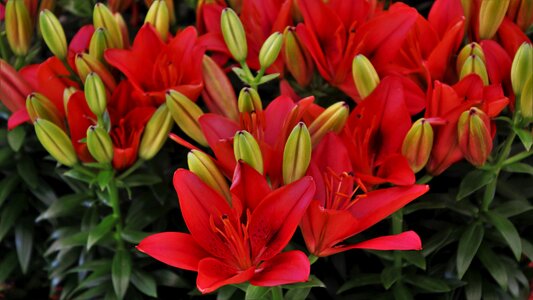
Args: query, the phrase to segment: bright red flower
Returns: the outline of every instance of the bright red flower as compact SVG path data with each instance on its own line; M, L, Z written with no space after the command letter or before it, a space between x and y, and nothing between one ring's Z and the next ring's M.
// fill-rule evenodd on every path
M314 151L308 174L315 178L316 188L315 196L302 220L300 226L308 249L314 256L328 256L340 252L352 249L396 250L421 250L421 241L417 234L411 231L405 232L397 235L383 236L352 245L342 245L343 241L359 233L380 221L429 190L427 185L414 185L381 189L358 195L355 195L360 187L358 178L354 177L348 151L339 137L330 133L321 142Z
M231 205L220 195L208 186L190 171L181 169L174 174L174 183L178 196L182 213L190 234L170 232L155 234L144 239L137 248L141 251L169 265L198 272L197 287L203 293L209 293L225 285L242 283L248 281L255 286L272 286L307 281L311 267L305 254L298 250L282 252L294 233L315 191L313 180L307 177L276 190L271 191L264 177L245 164L240 164L236 170L232 191L232 200ZM250 179L260 187L252 189L246 183Z
M202 91L202 59L205 49L197 44L197 33L193 27L188 27L170 39L168 43L164 43L160 36L150 24L146 24L138 31L131 50L117 49L109 49L104 54L107 61L122 72L139 92L151 97L153 105L157 106L165 101L165 92L171 88L185 95L190 99L195 100Z
M25 104L26 102L26 97L32 90L29 84L12 66L2 59L0 59L0 102L5 105L6 108L12 112L12 114L8 121L8 128L12 129L21 124L29 120L29 116L27 113Z

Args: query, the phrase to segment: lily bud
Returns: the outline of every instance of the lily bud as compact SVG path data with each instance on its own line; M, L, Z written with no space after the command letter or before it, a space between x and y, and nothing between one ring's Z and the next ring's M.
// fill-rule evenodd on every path
M90 126L87 131L87 147L89 152L93 158L97 161L101 163L110 163L113 159L114 150L113 149L113 144L111 138L106 130L101 127L95 126Z
M68 114L68 102L70 98L77 90L75 87L66 87L63 93L63 101L64 109L67 116Z
M402 147L402 155L407 159L412 170L416 173L425 167L428 161L432 150L434 135L431 124L423 118L416 121L412 126L404 139Z
M290 134L285 145L283 159L282 171L284 183L289 184L303 177L307 171L311 158L312 147L310 134L307 128L303 122L299 122Z
M380 81L379 77L375 69L370 61L363 55L359 53L354 59L352 65L352 73L354 82L357 90L362 99L367 98L378 85Z
M33 31L32 28L32 21L27 8L25 5L23 0L8 0L5 9L5 28L8 42L10 47L17 56L23 56L27 54L29 49Z
M102 116L106 109L107 104L107 100L106 89L104 84L100 77L96 73L92 72L87 75L84 86L86 100L89 107L93 113L97 116Z
M34 123L37 138L50 155L63 165L71 167L77 163L77 156L71 141L65 132L60 127L49 121L42 119L36 119Z
M165 0L167 8L168 8L169 18L171 24L175 24L176 20L176 17L174 11L174 1L172 0ZM145 3L147 7L151 7L152 3L153 5L154 0L145 0Z
M474 55L480 58L483 62L484 63L486 62L484 52L482 48L478 43L474 42L468 44L462 48L458 55L456 63L456 70L459 75L467 59L472 55Z
M97 3L94 8L93 15L93 22L95 29L100 27L104 28L108 31L111 43L111 48L123 48L123 38L121 30L113 14L108 7L101 3Z
M91 38L89 46L89 54L97 59L102 62L104 62L104 51L110 47L110 40L107 30L104 28L97 28L94 32Z
M312 79L314 66L313 63L312 58L306 48L301 43L295 32L295 27L287 27L284 33L284 39L283 56L288 70L300 86L304 87L308 85Z
M209 156L203 152L198 150L191 150L187 156L189 170L195 174L204 182L215 190L221 195L225 197L227 201L231 203L231 196L229 187L227 182L220 170Z
M480 9L479 14L479 35L480 39L491 39L497 31L501 24L504 18L508 8L510 0L482 0Z
M263 162L262 153L258 144L254 137L248 132L243 130L236 133L234 137L234 154L237 161L241 160L248 164L261 174L263 174Z
M63 29L58 19L53 13L48 10L43 10L40 14L39 20L39 24L42 36L46 44L50 50L55 56L61 60L65 60L67 55L67 44L65 34Z
M109 71L101 62L94 57L86 53L78 53L75 57L75 63L78 74L83 83L85 83L87 76L91 73L96 73L100 78L109 92L111 92L115 89L116 85L113 75Z
M164 144L172 127L172 117L166 105L167 104L162 104L154 113L148 122L144 130L144 131L139 148L139 157L145 160L148 160L152 158L157 154Z
M518 95L522 92L524 84L533 71L533 48L530 43L524 42L519 48L516 53L512 64L511 73L511 80L514 93Z
M269 36L260 49L259 58L260 65L262 69L266 69L272 65L278 57L283 43L283 35L279 32L275 32Z
M20 111L25 105L26 97L32 90L27 81L7 62L0 58L0 101L6 108L12 112Z
M533 0L522 0L519 8L517 17L516 18L516 23L522 30L522 31L526 32L528 28L532 25L533 19Z
M492 149L492 141L490 133L490 123L488 116L482 111L474 107L469 110L462 113L460 116L458 123L458 136L459 146L466 160L478 167L483 165L489 156Z
M240 90L238 101L238 107L240 112L242 113L259 112L263 110L262 105L261 99L258 93L254 88L246 87Z
M519 108L521 115L527 123L533 122L533 76L531 72L529 77L524 84L522 90L521 94L519 98Z
M149 23L154 26L154 27L164 41L168 40L167 39L170 25L169 20L169 14L167 6L165 0L155 0L151 5L147 13L145 20L145 24Z
M202 73L204 84L204 90L202 93L202 97L209 111L223 115L235 121L239 121L239 117L237 105L237 101L233 87L225 73L216 62L205 54L202 63Z
M471 0L461 0L461 2L465 19L464 28L470 28L469 26L471 18L472 13L472 9L473 1Z
M466 60L463 65L460 74L460 79L462 79L468 75L473 74L477 74L482 80L485 86L489 85L489 80L487 70L485 64L482 59L478 56L474 55L470 55Z
M128 48L130 47L130 43L128 26L125 21L122 15L122 14L118 13L118 12L113 14L116 23L117 23L121 33L123 46L124 48Z
M245 62L247 55L247 43L244 28L237 14L230 8L226 8L222 11L221 18L221 29L223 36L225 42L230 52L236 61L241 62Z
M31 93L26 100L26 109L31 120L34 122L38 119L43 119L49 121L62 128L64 128L63 119L58 109L53 102L43 95L38 93Z
M200 144L204 146L208 145L207 141L202 131L198 121L199 117L204 114L198 105L184 95L174 90L171 90L166 92L166 104L174 120L183 132Z
M348 106L345 102L341 101L334 104L329 107L325 110L313 121L309 127L309 131L311 136L313 147L317 145L322 138L329 132L333 132L337 133L341 131L345 124L348 118L349 114L349 110Z

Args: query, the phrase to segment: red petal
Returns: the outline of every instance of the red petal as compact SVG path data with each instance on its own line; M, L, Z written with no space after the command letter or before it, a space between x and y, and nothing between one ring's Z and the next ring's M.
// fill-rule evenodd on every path
M69 79L70 74L59 59L55 57L51 57L41 64L37 72L39 87L38 91L40 92L50 99L64 116L65 112L63 97L64 91L67 87L78 87L77 84Z
M353 245L336 247L331 249L323 254L323 256L326 256L353 249L385 250L421 250L422 246L420 238L414 231L409 231L394 235L383 236L369 240L358 243Z
M463 9L462 5L460 0L436 0L433 4L428 16L428 20L431 24L436 30L441 38L443 38L449 29L455 24L464 16Z
M425 185L415 185L408 187L397 187L382 189L370 192L359 197L355 201L350 210L354 216L359 220L359 232L366 229L387 217L407 204L425 193L429 190L429 186Z
M231 191L242 203L243 209L250 209L250 211L254 211L257 206L271 191L268 183L265 177L247 164L240 161L237 165L233 178L233 183L231 187Z
M92 156L89 154L85 143L79 142L86 137L87 130L89 126L94 125L97 119L88 106L83 91L77 91L71 95L68 101L67 108L68 112L67 117L70 133L70 137L78 155L83 161L93 161Z
M208 257L201 260L198 265L197 287L200 292L204 293L210 293L223 286L231 284L236 284L245 282L251 279L254 274L255 268L254 266L244 271L238 269L233 266L229 265L224 262L214 258Z
M434 49L427 60L427 67L433 79L440 80L444 77L446 71L450 66L451 59L455 54L462 41L464 33L464 19L462 19L448 30L446 32L442 39Z
M270 145L275 146L278 140L283 140L287 137L284 136L283 128L285 121L289 115L292 109L296 106L293 100L287 96L279 96L271 102L265 110L265 119L266 119L264 140Z
M250 284L257 286L274 286L308 281L310 273L310 264L306 255L300 251L294 250L292 251L284 252L277 255L261 264L260 268L257 269L255 275L250 280Z
M510 72L511 68L512 60L507 53L497 42L490 40L486 40L479 42L482 48L485 56L486 66L489 77L491 84L498 84L510 78Z
M210 219L215 219L215 223L222 214L231 215L233 214L226 200L210 187L206 184L193 173L187 170L179 169L174 174L174 186L178 195L181 211L186 224L195 241L214 256L228 259L233 257L222 240L214 231L211 227Z
M186 270L197 271L199 261L210 255L197 244L190 234L175 232L164 232L151 235L143 239L136 248L140 251L168 265Z
M379 168L376 176L384 179L388 182L393 184L399 186L411 185L415 183L415 176L406 158L400 154L393 154L387 158Z
M292 237L315 192L315 187L311 177L305 177L297 181L276 190L271 193L265 198L261 202L252 213L249 226L249 233L252 252L252 257L256 261L267 260L279 253L285 247Z
M15 112L9 117L8 122L8 130L11 130L24 123L25 122L30 121L30 118L25 108L22 109Z
M322 174L326 173L330 169L336 174L340 174L344 172L348 173L352 171L351 163L348 152L341 139L335 133L329 133L322 139L313 152L312 159L319 169Z

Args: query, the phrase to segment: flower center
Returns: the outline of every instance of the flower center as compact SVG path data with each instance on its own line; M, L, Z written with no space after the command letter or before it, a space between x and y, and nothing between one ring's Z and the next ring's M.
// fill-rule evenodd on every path
M346 172L339 174L337 174L330 169L328 169L323 176L326 187L326 194L324 208L339 210L346 210L352 206L355 202L354 197L360 186L360 182L352 175ZM355 182L357 185L354 186Z
M248 221L244 224L240 222L237 218L232 218L226 214L223 214L219 217L218 224L215 224L215 217L211 216L210 223L212 230L220 236L224 242L234 258L233 262L240 270L246 270L252 266L251 254L249 242L248 227ZM249 211L246 212L249 215ZM249 220L249 216L248 216L247 220Z

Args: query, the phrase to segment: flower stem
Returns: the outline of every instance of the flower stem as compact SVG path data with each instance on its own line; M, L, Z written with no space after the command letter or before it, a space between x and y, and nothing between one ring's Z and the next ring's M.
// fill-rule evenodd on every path
M137 162L124 172L116 178L119 180L121 180L125 178L135 171L136 170L141 166L143 165L144 161L143 159L138 159Z
M429 182L433 179L433 176L427 174L425 175L418 180L417 181L416 183L419 184L425 184Z
M281 287L279 286L275 286L271 288L272 298L272 300L283 300L283 292Z
M400 209L392 215L392 234L399 234L402 232L403 226L403 211L404 210ZM394 261L394 266L399 268L401 273L402 261L401 252L399 251L395 251L393 255Z
M110 198L110 202L113 211L113 215L116 220L115 231L115 235L114 237L116 241L117 245L117 250L125 250L123 239L122 241L122 218L120 210L119 196L117 186L116 188L115 177L109 183L107 187L109 194Z

